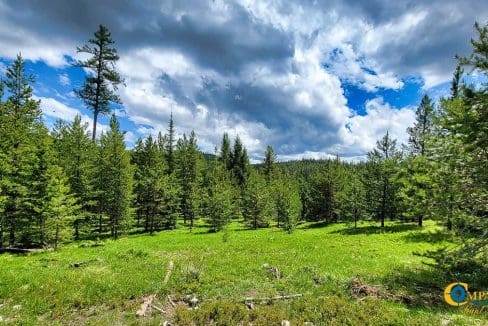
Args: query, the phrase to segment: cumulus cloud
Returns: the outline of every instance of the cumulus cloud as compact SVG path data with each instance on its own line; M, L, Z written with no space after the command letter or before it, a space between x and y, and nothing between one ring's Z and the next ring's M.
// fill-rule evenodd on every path
M413 1L306 1L294 2L279 0L191 1L187 0L111 1L96 2L85 0L71 2L59 0L10 2L0 0L0 57L13 58L20 50L26 59L41 60L53 67L65 67L70 59L77 56L75 46L84 44L101 22L111 31L121 58L117 65L127 84L119 89L125 111L115 112L120 118L132 121L137 126L125 135L127 141L166 130L170 113L174 116L178 135L195 130L202 150L212 152L225 131L233 137L239 135L255 160L260 158L267 144L272 145L281 159L328 157L337 153L351 160L361 158L387 130L401 141L405 141L405 128L414 120L411 108L394 108L379 96L365 103L365 115L359 115L349 108L344 94L343 83L350 83L372 94L384 89L402 90L406 78L413 76L421 77L427 90L448 80L455 63L452 57L455 53L466 54L469 48L468 40L475 20L483 21L488 15L488 9L482 0L471 0L461 3L455 0ZM78 110L46 96L43 100L43 113L52 118L72 119ZM72 78L61 70L58 76L60 85L69 86Z
M61 120L67 122L71 122L78 115L80 115L83 123L88 123L88 130L91 132L93 124L93 119L85 114L83 114L77 109L71 107L53 98L47 97L40 97L36 96L35 98L40 101L40 105L42 112L43 116L56 120ZM106 132L110 129L108 125L97 123L97 135L101 135L102 133Z
M365 102L366 115L355 115L349 118L345 129L341 129L341 135L343 139L343 144L338 148L350 153L356 153L356 155L363 155L374 147L377 141L388 132L392 138L397 139L398 144L405 144L409 140L405 131L407 127L413 125L415 118L415 111L412 107L408 107L399 109L393 107L384 101L381 96Z

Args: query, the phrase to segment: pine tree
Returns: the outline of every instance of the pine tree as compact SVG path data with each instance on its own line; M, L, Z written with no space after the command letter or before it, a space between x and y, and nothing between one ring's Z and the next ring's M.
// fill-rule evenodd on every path
M436 213L443 217L447 216L447 223L450 228L463 238L463 243L459 248L442 250L431 255L437 262L450 276L469 273L476 277L487 270L482 266L488 266L488 219L488 175L486 168L488 164L487 156L488 140L488 89L484 83L480 88L470 87L463 87L463 92L459 92L457 97L440 101L440 112L433 152L430 158L437 163L436 177L440 184L435 199ZM458 57L460 65L467 66L488 76L488 24L481 26L476 22L475 28L479 37L471 40L473 49L470 57Z
M79 213L73 221L75 241L80 239L82 233L88 233L90 225L96 213L96 198L97 196L95 186L96 176L96 172L95 162L97 150L96 145L90 140L90 136L88 132L88 123L82 123L80 114L69 124L58 122L52 133L54 140L54 146L57 152L58 161L67 177L70 188L73 194L78 200L80 207Z
M158 151L162 161L166 164L167 164L166 158L167 156L166 150L167 148L167 137L160 132L158 132L158 135L156 140L157 144Z
M249 160L246 149L244 147L238 135L235 139L233 151L231 157L231 161L232 171L235 179L238 185L242 187L244 186L249 175Z
M69 226L76 217L79 206L77 206L75 197L71 194L67 178L64 174L61 167L53 164L48 167L45 171L46 179L47 177L46 189L41 208L41 213L44 225L43 236L43 240L47 240L56 250L59 243L70 236Z
M168 180L166 173L166 167L160 154L158 146L150 135L143 143L139 138L132 155L132 161L135 166L135 174L136 178L135 191L135 206L137 215L138 227L140 219L144 219L144 231L151 233L162 228L166 227L165 219L167 214L166 200L167 192L166 188Z
M232 156L229 137L227 133L224 133L223 136L221 146L220 154L219 158L222 163L227 170L231 170L232 166L231 156Z
M119 97L116 93L118 86L124 82L115 68L115 64L119 58L117 51L113 46L114 42L108 29L104 26L100 25L98 30L94 34L94 38L89 40L87 44L77 48L77 53L86 53L92 56L89 59L77 62L76 66L89 70L90 72L85 78L83 86L75 91L79 98L83 100L86 105L93 113L93 129L92 140L95 141L97 124L99 114L108 114L110 111L110 103L120 104L121 102Z
M35 170L38 164L39 154L45 148L41 146L46 135L46 129L42 126L40 106L38 101L32 99L32 88L30 84L34 81L34 77L25 73L25 64L20 54L7 69L5 84L9 92L9 96L6 102L0 105L0 152L2 156L0 187L3 204L2 224L0 234L3 244L3 231L8 232L8 242L12 246L22 243L28 245L34 242L32 229L37 225L36 214L33 209L37 198L32 193L32 185L36 180Z
M1 78L0 80L0 105L1 105L3 101L4 93L5 84L3 80Z
M271 146L267 146L265 153L264 166L264 174L267 181L268 181L269 183L272 178L275 171L276 154L274 152L272 147Z
M393 217L396 213L397 197L395 184L393 179L396 171L395 169L400 159L400 154L396 148L396 141L390 138L388 131L381 140L377 141L377 147L368 153L369 169L367 178L368 188L368 201L370 204L370 212L374 214L381 221L381 227L384 227L384 221L387 216Z
M175 134L173 116L171 111L171 113L168 127L168 131L166 139L167 140L166 145L166 160L168 168L168 174L174 173L175 169L175 159L174 155L175 143Z
M217 232L221 230L229 223L235 212L234 197L234 190L229 173L220 158L210 163L206 175L205 186L205 190L203 194L202 207L202 214L213 232Z
M110 130L100 138L100 161L98 174L101 181L99 185L101 192L101 196L99 200L103 202L102 211L109 219L109 225L112 237L117 238L122 230L130 223L133 181L133 168L130 162L130 154L125 150L124 135L120 130L120 126L114 114L110 122Z
M275 196L275 204L278 226L281 227L289 233L292 233L300 219L302 207L299 191L297 183L290 180L284 177L281 177L274 182L273 189Z
M365 189L361 175L357 168L352 167L344 171L341 178L342 187L337 196L338 209L337 210L338 214L342 220L349 222L354 222L354 226L356 229L358 220L364 215L366 203L365 202L365 195L366 197Z
M311 200L312 198L311 208L312 214L316 216L316 218L322 219L326 224L331 223L335 218L335 212L337 208L336 180L331 169L330 164L325 171L317 171L311 181Z
M32 101L32 92L33 90L31 84L35 82L35 78L32 74L27 75L25 71L25 63L20 53L19 53L14 61L11 66L8 67L6 71L6 79L4 83L8 90L10 94L9 100L13 105L16 111L20 110L20 108L25 106L27 102ZM38 112L33 111L34 118L37 118Z
M144 187L145 173L145 147L142 138L138 138L135 143L133 149L131 153L131 162L134 167L134 181L135 179L134 188L134 206L136 218L136 227L141 227L141 222L145 215L145 198L146 192Z
M451 85L451 99L457 98L458 97L461 86L460 84L463 73L464 72L460 64L458 64L453 74L453 77Z
M181 200L180 204L181 214L185 223L189 222L190 231L192 230L197 214L199 202L198 201L199 196L197 192L198 191L200 175L200 154L198 150L196 137L194 132L192 131L188 139L184 134L183 138L178 140L177 147L177 159L178 167L177 174L180 182L181 194Z
M181 193L182 191L175 173L168 175L166 174L161 182L161 191L162 205L163 227L169 229L175 229L177 225L177 221L181 218Z
M430 98L426 94L422 99L420 104L416 111L416 120L413 127L406 128L409 135L409 140L411 155L416 156L421 155L425 155L426 149L426 142L428 138L432 133L433 127L434 114L434 110L432 102Z
M409 135L409 145L411 157L406 160L399 170L398 181L400 188L399 196L402 202L406 217L417 218L419 227L423 225L424 214L428 205L428 199L432 197L429 194L430 180L429 176L428 161L424 158L429 149L428 143L433 134L434 126L434 109L431 99L425 95L416 111L416 119L413 127L406 128Z
M274 210L273 199L270 189L265 180L261 175L254 171L250 173L248 181L245 185L243 196L243 213L244 219L251 228L255 229L268 226Z

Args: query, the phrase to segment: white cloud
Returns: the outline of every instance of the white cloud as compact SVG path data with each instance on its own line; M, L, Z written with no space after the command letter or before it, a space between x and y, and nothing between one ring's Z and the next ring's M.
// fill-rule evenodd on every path
M349 118L347 127L341 130L341 136L343 141L342 145L338 146L341 151L363 155L375 147L376 141L379 139L388 131L392 138L397 139L398 145L408 142L408 136L406 132L406 128L414 124L415 114L413 107L409 107L398 109L392 107L387 103L385 103L382 97L378 97L366 102L365 107L366 111L366 115L355 115Z
M80 115L83 123L88 123L89 129L91 132L93 124L93 119L85 114L83 114L78 110L58 101L57 99L46 97L34 97L41 101L41 108L43 115L52 118L56 119L60 119L67 122L71 122L75 117L76 115ZM101 133L106 132L110 129L108 125L97 123L97 135L99 136Z
M59 83L63 86L69 86L71 83L70 79L67 73L63 73L58 76L59 78Z

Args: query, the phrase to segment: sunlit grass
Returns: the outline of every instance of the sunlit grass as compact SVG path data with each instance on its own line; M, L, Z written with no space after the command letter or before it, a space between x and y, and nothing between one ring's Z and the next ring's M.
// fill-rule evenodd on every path
M192 233L183 228L154 235L131 236L114 241L106 241L105 246L81 248L79 243L70 244L57 251L18 256L7 254L0 255L0 315L4 321L27 324L78 323L106 324L139 322L134 316L143 296L154 293L163 300L167 294L177 297L191 293L200 299L202 309L198 311L180 310L174 317L182 324L204 319L211 315L218 320L219 313L213 311L218 303L223 310L219 314L227 315L226 309L237 309L235 318L264 324L286 318L298 322L328 318L338 321L349 318L352 324L361 321L376 324L381 320L385 323L440 323L443 319L463 324L482 323L480 314L463 314L462 310L446 306L441 300L442 288L449 282L434 271L429 271L421 262L426 259L415 255L448 243L449 237L442 234L433 222L428 222L422 230L411 224L388 224L384 231L368 223L360 224L356 231L341 223L321 228L311 224L302 224L292 235L275 228L254 231L244 229L238 224L230 225L227 237L222 233L208 233L204 226L197 227ZM366 283L376 285L388 292L411 296L414 302L409 304L394 302L381 298L357 302L351 298L347 287L351 279L358 276ZM299 293L304 296L292 302L280 302L248 311L241 301L248 296L263 297ZM167 285L163 283L169 261L174 261L175 268ZM320 309L329 309L331 305L344 312L335 316L324 314ZM277 267L282 275L279 280L262 265ZM149 322L157 324L166 316L156 315ZM430 300L427 304L420 300L425 291Z

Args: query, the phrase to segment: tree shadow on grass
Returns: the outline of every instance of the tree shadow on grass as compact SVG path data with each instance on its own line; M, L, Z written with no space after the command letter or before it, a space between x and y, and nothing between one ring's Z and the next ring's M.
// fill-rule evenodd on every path
M437 243L441 242L450 241L454 239L452 234L444 230L436 230L438 231L428 232L411 232L407 234L403 237L405 241L410 242L418 242Z
M381 282L386 288L388 292L408 298L408 305L416 307L442 307L446 304L442 300L444 288L450 283L444 273L427 266L423 266L418 268L412 269L405 267L393 270L384 277Z
M414 230L421 230L416 224L409 224L403 223L405 224L400 224L386 225L383 228L379 226L363 226L355 228L351 227L351 228L344 229L333 231L330 233L342 234L346 235L373 234L389 233L404 232Z
M330 224L323 221L318 221L320 222L315 222L308 224L299 224L297 227L297 229L305 230L308 229L323 228L329 226Z
M425 265L417 268L413 268L403 267L390 271L381 281L386 291L404 299L402 301L412 308L416 309L443 312L452 312L452 307L447 304L444 300L444 290L450 283L457 282L463 282L468 283L470 290L484 290L485 284L474 279L472 275L467 274L447 275L450 273L431 266ZM488 267L483 269L488 273ZM478 312L483 315L483 310Z

